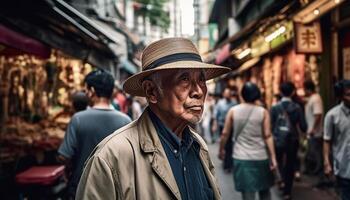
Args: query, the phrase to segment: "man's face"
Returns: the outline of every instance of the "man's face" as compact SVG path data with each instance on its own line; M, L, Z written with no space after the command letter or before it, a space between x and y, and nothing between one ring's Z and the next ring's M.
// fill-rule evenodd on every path
M157 101L157 105L161 112L165 112L170 117L174 118L174 120L179 120L191 123L196 123L200 121L203 111L203 107L207 91L205 75L203 70L191 69L181 69L179 70L169 70L158 72L161 73L162 91L158 96Z
M348 107L350 107L350 88L345 88L343 96L343 100L344 104Z
M224 98L229 100L231 97L231 90L227 88L226 88L223 93L223 96Z

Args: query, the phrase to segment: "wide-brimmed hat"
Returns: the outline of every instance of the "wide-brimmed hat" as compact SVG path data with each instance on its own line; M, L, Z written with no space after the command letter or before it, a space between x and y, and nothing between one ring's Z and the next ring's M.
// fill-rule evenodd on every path
M144 96L142 85L143 80L148 76L160 70L175 69L204 69L206 74L206 79L208 80L219 76L230 71L230 68L215 65L211 64L203 63L201 58L196 48L193 43L189 40L184 38L166 38L152 43L145 48L142 54L142 71L130 77L124 82L123 87L124 91L132 95L137 96Z

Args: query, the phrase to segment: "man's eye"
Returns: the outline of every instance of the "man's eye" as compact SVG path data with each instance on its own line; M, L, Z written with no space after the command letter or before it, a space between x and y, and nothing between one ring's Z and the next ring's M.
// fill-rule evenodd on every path
M182 78L181 76L181 81L189 81L190 80L188 76L183 76Z

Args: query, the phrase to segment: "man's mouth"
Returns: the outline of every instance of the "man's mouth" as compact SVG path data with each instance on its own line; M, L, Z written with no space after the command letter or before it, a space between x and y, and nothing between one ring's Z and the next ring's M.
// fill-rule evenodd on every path
M202 111L203 107L204 106L198 105L192 105L194 106L189 106L186 108L194 111Z

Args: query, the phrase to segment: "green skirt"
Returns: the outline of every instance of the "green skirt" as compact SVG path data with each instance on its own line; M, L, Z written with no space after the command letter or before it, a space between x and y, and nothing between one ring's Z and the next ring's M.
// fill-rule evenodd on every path
M233 175L235 187L237 191L242 192L256 192L269 189L273 185L274 181L273 175L269 165L269 160L243 160L233 159Z

